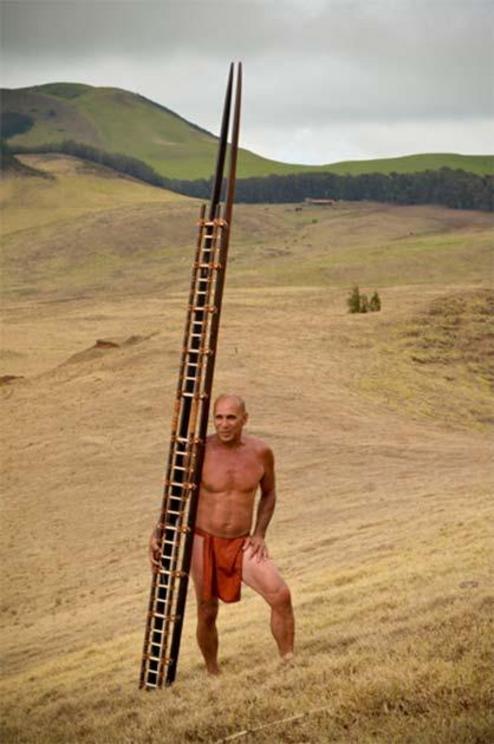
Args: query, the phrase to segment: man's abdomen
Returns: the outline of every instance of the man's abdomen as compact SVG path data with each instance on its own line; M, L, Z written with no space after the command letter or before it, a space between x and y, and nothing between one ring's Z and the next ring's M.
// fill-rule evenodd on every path
M247 494L235 492L211 492L201 489L196 522L197 526L211 534L220 537L237 537L248 534L251 528L254 504L256 494Z

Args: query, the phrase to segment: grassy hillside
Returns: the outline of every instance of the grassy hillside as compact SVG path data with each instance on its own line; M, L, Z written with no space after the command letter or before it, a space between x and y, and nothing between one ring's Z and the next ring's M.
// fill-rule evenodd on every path
M16 743L224 742L234 735L242 742L409 742L488 744L494 731L493 574L491 556L494 474L492 462L492 317L494 297L490 277L494 222L487 214L428 208L340 203L332 209L244 206L236 207L214 390L239 390L249 403L251 432L268 440L276 453L279 501L268 535L270 549L292 589L297 621L297 660L292 667L279 666L263 601L247 590L241 604L220 608L221 679L206 678L194 640L194 597L189 597L177 683L170 689L147 695L136 690L149 586L145 544L158 511L199 204L62 157L27 157L25 163L50 173L52 180L6 177L0 184L3 202L4 292L1 374L19 377L2 385L3 515L1 554L5 578L0 617L3 650L2 741ZM346 313L345 299L354 281L365 291L380 290L383 312L357 316Z
M211 176L216 158L216 138L210 133L185 120L170 110L143 97L124 90L112 88L97 88L80 84L55 83L29 88L2 91L2 104L4 115L16 113L32 118L32 128L8 138L11 145L35 146L70 139L112 152L122 153L141 159L165 177L191 179ZM240 150L238 175L241 177L323 170L354 174L374 172L409 172L442 167L461 168L479 174L494 172L494 156L466 156L451 154L418 155L380 160L347 162L320 166L281 163L267 159L246 150Z
M73 220L84 215L107 214L109 210L123 209L140 205L190 202L186 198L163 189L157 189L132 179L124 177L109 169L71 157L55 154L45 155L17 156L17 160L26 168L34 168L49 177L40 182L32 178L3 178L0 184L0 196L3 213L0 234L6 237L17 232L52 224L54 230L59 232L62 224L71 225Z

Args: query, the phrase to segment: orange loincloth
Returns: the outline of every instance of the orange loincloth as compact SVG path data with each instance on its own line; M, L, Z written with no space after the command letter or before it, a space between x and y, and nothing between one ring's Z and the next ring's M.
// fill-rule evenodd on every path
M239 601L241 594L242 568L243 553L242 548L247 535L235 538L223 538L212 535L197 527L194 532L203 538L203 600L218 598L225 602L230 603Z

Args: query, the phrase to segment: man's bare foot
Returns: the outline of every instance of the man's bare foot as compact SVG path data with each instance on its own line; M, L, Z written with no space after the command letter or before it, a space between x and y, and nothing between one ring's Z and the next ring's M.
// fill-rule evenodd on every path
M289 652L280 657L280 660L283 665L290 665L295 662L294 661L294 654L293 652Z
M223 673L222 672L218 665L211 665L207 667L207 672L209 676L215 677L219 676Z

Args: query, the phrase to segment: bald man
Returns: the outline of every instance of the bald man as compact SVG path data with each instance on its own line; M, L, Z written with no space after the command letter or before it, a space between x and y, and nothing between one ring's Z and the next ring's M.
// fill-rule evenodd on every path
M220 673L218 662L218 637L216 622L220 599L225 602L239 601L242 582L262 596L271 608L271 628L281 659L286 662L293 657L294 637L294 619L289 589L269 555L265 540L265 535L273 514L276 502L274 460L272 451L262 440L245 434L243 430L248 418L244 402L238 395L220 395L214 403L213 417L216 433L207 438L199 497L191 567L197 601L197 639L209 674L216 675ZM160 548L156 529L151 536L149 550L152 569L159 567ZM258 487L260 487L260 498L254 521L255 499Z

